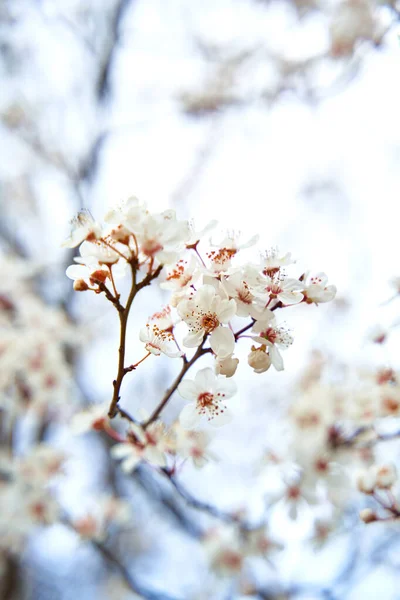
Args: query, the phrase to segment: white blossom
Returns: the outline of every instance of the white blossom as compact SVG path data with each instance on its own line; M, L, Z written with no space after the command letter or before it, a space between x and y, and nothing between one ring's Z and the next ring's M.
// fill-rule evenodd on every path
M236 312L236 304L233 299L229 300L220 296L212 285L203 285L192 298L180 302L178 306L178 312L183 321L189 326L189 332L185 337L183 341L184 345L189 348L199 346L203 340L205 335L210 334L210 345L215 354L221 358L225 358L233 353L235 341L231 330L222 326L231 320Z
M156 466L165 467L166 463L165 451L166 447L165 429L163 424L156 420L145 429L138 425L131 423L127 441L122 443L116 444L111 450L112 457L116 459L122 459L122 469L126 472L132 472L142 460L146 461Z
M224 402L234 396L237 390L236 384L233 381L222 376L216 376L211 368L205 368L197 372L194 380L185 380L179 384L178 389L180 395L191 403L184 408L180 415L180 422L184 427L189 429L196 426L200 421L204 415L213 426L220 426L229 422L232 418L230 411L229 411Z
M328 281L328 278L325 273L320 272L313 275L306 274L304 278L304 294L306 302L310 303L314 302L316 304L332 301L336 294L336 287L333 285L326 285Z
M174 337L170 331L160 329L157 324L148 324L143 328L140 331L139 337L141 342L145 343L145 349L155 355L159 355L162 353L171 358L176 358L182 356L183 352L176 349ZM171 346L175 346L175 350L172 350Z
M285 328L276 324L276 320L274 315L270 310L267 314L266 311L263 316L263 320L257 321L252 328L252 333L257 335L253 337L254 341L267 345L269 349L269 355L272 363L276 370L280 371L284 368L282 356L279 351L279 348L288 348L293 342L293 338L289 331Z
M89 240L91 241L100 239L102 236L102 227L93 218L90 212L82 210L78 214L71 222L72 228L70 236L62 245L62 246L70 248L76 247L85 240Z

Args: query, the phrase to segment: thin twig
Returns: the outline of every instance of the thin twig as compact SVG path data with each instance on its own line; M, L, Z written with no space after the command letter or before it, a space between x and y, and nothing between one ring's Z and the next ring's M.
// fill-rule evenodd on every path
M204 339L201 345L197 349L197 350L191 359L188 362L185 358L183 361L182 369L170 387L168 388L159 404L148 419L142 424L143 428L148 427L151 423L157 419L159 415L166 405L187 372L196 361L202 356L207 353L211 352L210 348L204 350L203 345L206 339Z
M129 261L132 276L131 289L125 307L121 305L118 299L111 295L111 299L108 298L114 305L118 311L120 322L120 340L118 354L118 362L117 375L113 382L113 394L108 414L111 419L117 414L117 405L120 398L120 389L125 375L133 369L125 367L126 338L128 319L133 301L137 293L146 286L150 285L152 281L158 277L164 265L159 265L154 271L147 274L141 282L137 283L137 270L138 266L137 257L135 257Z

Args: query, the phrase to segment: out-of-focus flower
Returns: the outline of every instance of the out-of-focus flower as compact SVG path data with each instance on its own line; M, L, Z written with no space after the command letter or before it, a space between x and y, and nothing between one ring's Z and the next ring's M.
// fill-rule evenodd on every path
M213 570L221 577L232 577L240 574L244 565L245 555L244 549L238 532L236 527L221 526L208 531L203 540L203 545L209 558Z
M377 489L390 489L397 482L397 471L394 465L390 464L383 465L372 465L370 468L359 475L357 483L360 491L366 494L372 494Z
M165 452L167 447L167 440L165 436L165 429L164 424L159 421L155 421L145 429L138 425L131 423L128 438L126 442L117 444L111 449L111 454L114 459L122 459L122 469L126 472L132 472L142 460L146 461L156 466L165 467L167 463L166 462Z
M104 495L97 498L89 510L81 516L73 519L71 524L78 534L83 538L101 542L106 538L110 526L124 526L129 524L131 517L131 506L125 501L110 495Z
M81 211L71 222L72 228L70 236L62 245L71 248L76 247L85 240L92 241L100 239L103 233L101 225L96 222L88 211Z
M210 461L217 461L216 457L208 448L211 441L211 438L208 432L204 431L196 431L184 429L178 420L172 427L170 431L172 437L171 442L171 450L179 456L185 459L191 459L196 467L201 468Z
M87 432L91 430L100 431L104 429L109 423L108 411L109 407L109 402L106 403L96 404L85 410L77 413L72 417L70 425L72 433L79 435Z
M372 40L375 35L376 27L371 4L368 0L344 0L336 5L330 23L331 55L338 58L352 54L356 43L360 40Z

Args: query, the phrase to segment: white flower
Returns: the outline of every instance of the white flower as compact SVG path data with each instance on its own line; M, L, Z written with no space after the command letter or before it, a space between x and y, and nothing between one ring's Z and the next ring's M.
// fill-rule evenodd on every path
M117 444L111 449L111 454L113 458L122 459L122 469L128 473L134 470L141 461L144 460L157 466L166 467L166 460L164 452L166 448L165 429L163 423L155 421L145 429L138 425L131 423L128 435L128 441L123 443Z
M174 320L171 314L171 306L166 306L161 310L153 314L149 319L149 323L156 324L160 330L165 330L172 331L175 324Z
M204 431L196 431L184 429L180 423L176 422L172 427L173 441L173 448L174 452L186 459L188 458L192 460L195 467L200 468L204 466L207 462L216 460L216 456L211 452L208 449L211 439L210 435Z
M280 301L284 305L291 305L299 303L303 300L303 295L301 292L304 288L304 284L296 279L284 277L283 275L278 273L271 277L260 272L252 283L254 289L254 293L259 295L263 299Z
M188 289L191 285L195 284L200 274L199 265L199 260L194 256L192 256L189 262L183 259L179 261L167 275L165 281L160 284L161 288L169 290L176 293L179 292L183 292Z
M86 241L81 244L80 251L81 256L74 259L76 262L90 266L95 264L104 265L112 265L120 260L122 253L127 253L127 248L111 239L104 241L109 242L110 246L102 241L88 242Z
M216 227L218 222L215 220L211 220L204 228L200 230L196 230L193 221L189 221L190 236L186 243L186 247L195 247L200 240L208 233Z
M103 284L110 275L110 268L112 267L113 277L118 279L125 274L127 264L124 260L120 260L120 255L116 252L100 241L93 243L84 241L80 247L80 257L73 258L78 264L69 266L66 271L66 275L71 279L77 281L83 281L90 285L101 282ZM121 245L122 250L127 250Z
M170 264L176 261L178 252L183 248L190 234L189 227L187 221L177 221L175 211L171 210L167 210L160 214L151 215L147 215L143 223L143 227L138 237L141 252L147 257L158 260L162 264Z
M284 369L283 360L278 348L288 348L293 342L293 336L283 327L277 327L274 314L271 311L265 312L263 316L263 320L257 321L252 328L252 333L255 333L259 335L253 337L254 341L268 346L269 350L270 359L276 370L280 371Z
M142 328L139 335L140 341L145 343L145 349L155 355L159 355L162 353L171 358L176 358L182 356L183 352L174 350L171 349L171 344L175 345L174 336L170 331L160 329L157 324L152 324L154 325L147 324L146 327Z
M105 215L104 220L108 223L118 225L122 224L127 230L135 234L137 234L141 232L143 228L143 224L146 217L149 214L145 204L133 196L132 196L115 207L111 208Z
M225 401L234 396L237 390L236 384L230 379L216 376L210 367L198 371L194 380L185 380L178 386L178 390L182 397L192 402L184 408L180 415L180 421L183 427L190 429L195 426L201 419L204 415L215 426L219 426L229 422L232 418L230 412L225 405Z
M240 236L240 232L229 232L226 236L220 243L216 244L211 244L221 249L226 249L235 251L235 253L242 249L246 249L253 246L258 242L259 238L258 234L255 235L246 242L240 243L239 240Z
M279 550L283 549L283 545L273 540L267 533L265 527L261 527L249 531L246 535L246 539L245 550L247 555L260 555L265 557Z
M102 230L101 225L95 222L90 212L83 210L78 213L78 214L71 222L72 228L70 236L62 245L64 247L72 248L77 246L85 240L91 241L100 239L102 236Z
M76 531L81 537L101 542L106 538L108 529L110 525L127 525L131 517L131 509L128 503L114 496L106 495L98 497L91 507L82 517L77 518L72 521L72 525Z
M189 348L199 346L203 340L205 335L210 334L210 345L214 353L221 358L225 358L233 353L235 342L234 336L231 330L222 326L230 321L236 313L236 304L233 299L229 300L218 295L213 286L207 285L203 285L191 299L181 301L178 306L178 312L183 321L185 321L189 328L189 332L183 340L183 344Z
M108 414L109 402L106 403L96 404L87 409L78 413L73 416L70 425L72 433L78 435L85 433L93 429L97 431L103 430L109 421Z
M287 266L295 262L291 257L291 253L288 253L282 256L281 257L278 248L274 247L267 251L266 251L261 261L261 270L263 274L271 277L279 271L282 267Z
M241 572L244 565L245 555L245 550L239 533L236 527L226 526L224 525L208 531L203 541L203 545L208 555L213 569L217 575L224 577L233 577L237 575Z
M303 292L307 303L316 303L314 304L328 302L334 299L337 291L336 286L332 285L326 286L328 279L325 273L320 272L312 276L306 275L304 279L304 290Z
M236 315L242 317L248 317L251 311L255 297L251 291L249 285L245 280L243 275L240 271L235 273L230 275L222 283L223 287L231 298L234 298L236 303L237 308Z
M93 285L97 283L104 283L110 275L109 269L94 265L91 267L84 265L70 265L66 270L66 274L68 278L73 280L77 282L83 282L90 285Z

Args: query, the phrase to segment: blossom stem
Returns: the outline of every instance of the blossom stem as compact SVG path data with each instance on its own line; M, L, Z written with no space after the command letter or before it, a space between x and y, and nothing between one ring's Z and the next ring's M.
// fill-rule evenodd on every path
M202 356L207 353L211 353L211 348L204 349L203 346L205 339L204 339L201 345L197 349L197 350L193 356L189 361L184 359L182 368L180 372L170 387L166 391L161 401L151 415L142 425L145 430L151 423L157 419L159 415L166 405L176 390L178 386L187 372L196 361Z
M235 340L237 340L241 335L243 333L247 331L254 325L255 321L255 319L252 319L252 321L234 334Z
M219 520L231 523L239 523L240 520L237 514L225 512L210 504L199 500L190 494L177 480L174 476L174 474L166 469L161 469L160 472L167 477L177 492L186 502L190 506L194 508L208 513Z
M240 337L242 333L246 332L248 330L253 326L256 321L256 319L252 318L251 322L234 334L236 340ZM280 302L274 306L271 310L271 312L275 311L277 308L281 308L282 304ZM268 306L269 302L268 303L266 306Z
M129 262L131 268L132 280L131 289L125 307L122 306L117 298L111 297L114 299L113 303L116 307L118 311L120 322L120 340L118 354L118 362L117 375L113 382L113 394L108 414L111 419L118 413L117 406L120 397L120 391L123 379L127 372L134 370L130 368L125 368L125 362L126 340L127 325L130 311L134 298L139 291L151 283L151 281L157 278L164 266L160 264L154 272L149 272L141 282L137 283L137 272L138 264L137 257L133 257Z
M203 266L206 267L206 265L197 248L197 243L195 249L194 247L195 252L200 260Z
M108 247L126 261L128 260L126 256L123 254L111 244L108 242L103 238L101 238L101 242Z
M112 285L114 293L116 299L119 299L119 295L116 288L114 279L112 271L112 266L110 265L108 265L109 272L110 274L110 278Z
M137 286L136 279L137 267L136 262L131 262L130 265L131 266L132 280L131 288L125 308L121 311L119 311L120 325L120 341L118 353L119 358L117 376L113 383L113 389L114 387L113 395L108 414L111 419L116 415L116 407L119 400L120 389L122 384L122 381L126 373L124 365L125 361L126 339L126 333L129 314L132 303L137 292Z
M124 309L122 305L120 304L118 295L115 297L104 283L99 282L98 285L98 289L105 294L106 298L113 304L120 314L122 313Z
M143 358L136 363L124 369L125 373L131 372L132 371L136 369L138 365L139 365L150 356L151 352L148 352Z

